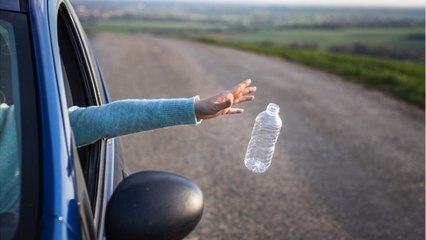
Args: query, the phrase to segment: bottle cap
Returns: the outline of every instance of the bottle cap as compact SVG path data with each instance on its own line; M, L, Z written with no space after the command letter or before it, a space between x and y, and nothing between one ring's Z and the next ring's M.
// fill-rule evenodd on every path
M277 115L279 112L280 108L277 104L273 103L269 103L267 107L267 113L271 115Z

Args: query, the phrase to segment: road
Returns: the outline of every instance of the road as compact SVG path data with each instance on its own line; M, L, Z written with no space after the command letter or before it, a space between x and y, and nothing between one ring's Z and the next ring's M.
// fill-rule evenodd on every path
M187 239L260 239L425 239L425 123L424 110L396 101L382 94L341 79L336 76L279 59L236 50L141 34L119 35L104 33L92 36L92 42L101 64L112 99L190 97L195 95L208 96L248 78L252 79L258 90L255 101L243 105L245 113L206 121L197 126L181 126L123 137L126 161L132 171L154 169L174 172L190 178L202 188L205 200L205 209L202 221L196 229ZM284 125L277 144L271 168L264 174L255 174L248 171L242 163L255 117L270 102L274 102L281 106L280 112Z

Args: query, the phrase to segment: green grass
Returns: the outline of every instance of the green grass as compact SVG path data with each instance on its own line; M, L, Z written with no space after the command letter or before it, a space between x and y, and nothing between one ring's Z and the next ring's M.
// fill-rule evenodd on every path
M367 45L386 46L417 50L424 50L424 40L420 39L411 39L407 36L411 34L425 34L424 28L420 27L415 27L413 28L349 28L327 29L317 29L313 28L299 29L269 30L265 30L249 33L235 34L231 34L225 37L228 40L246 42L255 42L259 43L266 42L270 42L276 45L290 45L296 43L303 44L316 44L319 49L325 49L337 45L346 46L358 43L361 43Z
M354 55L333 53L319 50L306 50L265 45L254 43L226 41L203 37L191 37L187 36L183 38L218 45L227 46L269 55L277 56L340 75L347 79L361 83L366 86L381 90L403 100L424 108L425 104L425 65L392 60L386 60L377 58Z
M422 27L400 28L396 27L383 28L339 28L335 29L317 28L294 28L275 30L267 29L256 31L251 30L244 33L240 31L233 31L231 26L221 22L207 22L187 20L172 21L168 20L148 20L144 21L138 20L108 20L104 21L84 22L84 26L87 31L138 32L171 33L183 32L186 33L203 33L203 35L213 34L214 38L226 41L254 43L267 43L280 46L289 46L305 48L313 48L323 50L329 50L330 47L342 46L345 52L354 51L352 47L356 44L368 49L368 53L382 56L390 58L409 59L416 62L424 62L423 54L425 49L424 41L425 29Z
M388 28L366 29L355 28L351 29L324 30L312 29L264 30L256 33L220 35L220 38L186 36L186 38L213 44L227 46L280 57L340 75L346 78L363 84L370 87L381 90L401 99L419 106L425 107L425 65L421 64L356 55L335 53L324 51L328 47L334 45L348 45L355 43L386 45L400 45L405 48L412 48L424 52L424 41L408 38L408 34L424 34L424 28ZM139 32L169 32L208 31L216 29L226 29L226 25L179 21L174 22L162 21L130 21L111 20L95 22L85 22L84 26L87 31ZM297 49L283 46L294 42L301 43L315 43L319 46L318 50ZM266 42L273 44L261 44Z
M200 32L213 33L222 32L221 38L228 41L248 42L261 43L268 42L273 44L282 46L299 45L314 45L323 50L327 49L334 46L350 46L356 44L362 44L368 46L375 46L414 51L423 53L425 48L424 39L419 37L415 38L409 37L414 35L421 36L425 36L425 30L422 26L401 28L402 27L340 28L331 29L323 28L298 28L276 29L272 25L268 27L264 26L261 31L256 28L249 28L242 31L234 28L233 24L236 20L229 20L243 16L228 14L220 17L216 16L216 22L208 22L208 15L193 13L185 17L184 13L177 11L169 12L144 13L145 18L151 15L164 20L112 20L88 22L84 22L84 27L89 31L141 32ZM173 21L166 18L171 15L178 19Z

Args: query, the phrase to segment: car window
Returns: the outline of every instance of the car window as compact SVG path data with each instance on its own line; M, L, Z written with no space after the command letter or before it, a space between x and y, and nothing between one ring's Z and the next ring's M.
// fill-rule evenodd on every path
M19 105L16 100L16 94L14 94L15 87L12 83L18 83L17 54L14 30L12 24L4 20L0 20L0 99L0 112L1 110L0 121L1 130L0 139L0 189L0 212L5 216L4 214L14 215L18 216L19 211L20 179L21 160L19 154L20 150L19 127L18 121L19 117Z
M67 96L67 103L68 107L74 106L85 107L100 104L99 95L97 91L89 61L87 56L79 34L71 18L68 10L65 5L61 5L58 14L58 42L61 57L65 91ZM102 140L89 145L78 148L79 157L81 164L92 209L94 211L97 199L99 176L99 172L101 160Z
M27 18L25 14L0 11L0 240L13 238L15 232L22 235L16 238L27 236L33 231L17 231L17 229L27 227L29 220L35 221L37 212L38 186L38 168L39 154L37 142L37 124L38 120L36 110L35 85L34 81L35 75L32 69L30 41L27 25ZM30 225L36 226L35 222L30 222Z

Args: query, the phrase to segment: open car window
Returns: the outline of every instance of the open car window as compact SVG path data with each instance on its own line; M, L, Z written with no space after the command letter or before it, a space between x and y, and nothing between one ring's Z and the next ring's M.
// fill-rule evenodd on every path
M74 106L85 107L100 104L95 86L93 76L85 50L78 32L64 3L59 9L58 16L58 42L60 50L65 91L67 98L67 103L68 107ZM99 171L101 162L102 140L92 144L78 148L78 153L84 176L91 206L94 213L98 194L98 187L100 175Z

